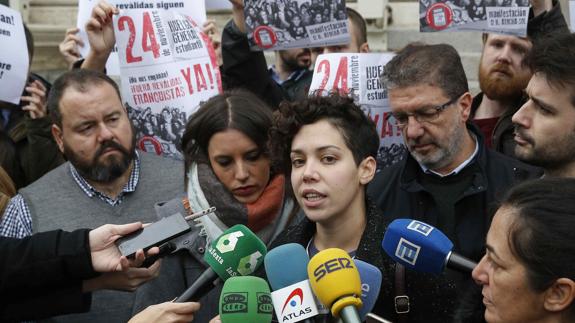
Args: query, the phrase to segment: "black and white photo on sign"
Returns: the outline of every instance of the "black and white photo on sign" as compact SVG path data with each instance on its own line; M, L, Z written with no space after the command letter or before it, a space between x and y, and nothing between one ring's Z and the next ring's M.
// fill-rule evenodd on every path
M267 49L273 47L273 49L313 46L321 46L327 43L343 43L342 39L348 38L346 5L344 0L244 0L244 6L245 22L252 45ZM266 29L266 33L258 32L262 28Z
M424 0L420 0L420 31L425 32L452 31L475 31L492 32L508 34L520 36L526 36L527 17L529 9L529 0Z
M180 155L176 149L179 147L187 120L186 113L183 107L175 107L165 106L159 113L154 113L151 107L140 109L131 107L127 101L125 104L136 134L136 138L155 138L162 146L162 151L164 156L175 158L179 158ZM151 151L148 149L141 148L146 151Z

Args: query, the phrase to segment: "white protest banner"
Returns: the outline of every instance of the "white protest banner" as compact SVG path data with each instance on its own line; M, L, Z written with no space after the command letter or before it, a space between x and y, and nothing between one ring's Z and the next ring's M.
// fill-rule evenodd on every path
M120 14L114 17L114 26L120 62L123 98L136 131L137 145L140 149L175 158L182 158L181 153L177 150L188 118L198 107L200 103L223 91L215 53L208 36L201 32L201 27L189 16L174 11L156 10L121 10Z
M29 65L29 59L26 40L21 15L19 12L0 4L0 43L4 47L0 51L0 101L9 102L18 105L26 83Z
M110 4L114 4L120 9L157 9L174 10L189 15L196 21L201 24L206 20L205 0L115 0L107 0ZM90 47L87 35L85 31L85 26L90 18L93 7L100 1L98 0L78 0L78 6L77 28L80 30L79 35L84 43L84 46L79 48L81 56L86 57L90 51ZM108 75L119 75L120 71L117 52L116 45L106 64L106 70Z
M380 81L385 66L394 55L390 53L337 53L321 55L317 58L309 95L323 95L333 92L346 93L352 95L355 101L376 125L380 140L380 146L377 158L378 168L390 165L400 160L405 148L400 130L395 123L394 119L390 117L390 109L385 85Z
M569 6L570 12L569 10L570 22L570 28L572 32L575 32L575 0L570 0L569 2Z
M345 4L345 0L244 0L244 7L245 21L251 50L276 50L293 48L318 47L347 44L350 42L349 28Z
M420 0L420 32L456 31L477 31L497 33L521 36L526 36L529 11L529 0Z

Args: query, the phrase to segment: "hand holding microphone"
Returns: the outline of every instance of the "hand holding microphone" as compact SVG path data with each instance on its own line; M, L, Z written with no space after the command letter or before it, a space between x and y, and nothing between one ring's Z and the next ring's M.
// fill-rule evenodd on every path
M310 261L308 265L308 275L310 279L310 283L315 294L322 303L331 309L331 312L334 317L340 317L344 323L360 323L361 319L358 313L358 309L362 307L362 302L360 298L362 293L360 276L355 264L348 254L343 250L335 248L330 248L322 251L315 255Z
M430 225L420 221L409 219L395 219L388 227L383 239L382 246L386 253L397 262L408 268L418 271L438 274L444 271L445 267L451 268L464 273L470 274L477 264L474 262L462 256L452 252L453 244L446 235L436 228Z

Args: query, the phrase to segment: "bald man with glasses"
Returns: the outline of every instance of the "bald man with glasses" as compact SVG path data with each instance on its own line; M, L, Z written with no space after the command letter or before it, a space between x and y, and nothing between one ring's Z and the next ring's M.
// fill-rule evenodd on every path
M454 244L454 251L477 262L483 256L486 234L493 215L490 207L501 194L516 183L539 174L537 169L486 148L480 131L469 122L472 99L460 57L452 46L444 44L434 45L412 44L401 50L386 66L382 81L387 86L392 113L388 121L400 129L408 150L402 161L379 172L368 188L368 193L389 220L400 218L412 218L429 223L445 233ZM395 279L396 309L396 318L388 317L391 321L400 322L408 317L410 322L483 322L482 296L468 273L461 273L449 270L438 276L422 274L397 266Z

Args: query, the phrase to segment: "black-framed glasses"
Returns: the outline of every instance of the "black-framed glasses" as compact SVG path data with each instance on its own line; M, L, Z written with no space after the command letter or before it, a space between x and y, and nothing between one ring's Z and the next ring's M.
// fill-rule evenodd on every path
M397 121L397 127L404 127L408 124L410 116L413 116L416 121L420 123L427 123L435 121L439 116L445 109L458 101L461 95L454 98L443 104L435 106L431 106L424 108L418 110L412 113L400 112L387 114L386 122L392 117Z

